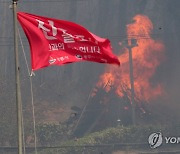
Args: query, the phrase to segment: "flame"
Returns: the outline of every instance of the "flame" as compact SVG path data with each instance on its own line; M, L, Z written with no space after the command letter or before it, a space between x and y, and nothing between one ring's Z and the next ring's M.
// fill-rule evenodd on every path
M136 99L144 101L149 101L156 98L160 96L164 93L163 86L159 83L153 82L152 80L157 68L164 59L163 53L164 49L164 44L160 41L155 40L151 37L151 33L153 29L153 25L151 21L147 16L141 15L137 15L133 18L134 22L128 25L127 26L127 32L128 40L134 39L137 40L137 46L131 48L132 50L133 67L134 85ZM126 91L126 93L129 98L131 94L130 92L131 84L130 86L129 67L129 49L124 47L122 51L123 53L118 57L121 63L121 67L109 66L106 69L105 73L101 75L98 84L97 82L97 87L103 87L108 93L111 89L111 87L115 88L117 96L123 97ZM129 46L130 40L128 44Z

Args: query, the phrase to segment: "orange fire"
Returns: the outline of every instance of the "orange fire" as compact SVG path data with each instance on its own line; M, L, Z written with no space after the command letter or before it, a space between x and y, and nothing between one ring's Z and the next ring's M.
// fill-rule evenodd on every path
M133 18L134 22L128 25L127 26L127 32L128 40L134 39L137 40L137 46L133 47L132 48L133 69L134 83L135 95L136 99L143 101L149 101L156 98L164 93L162 85L158 83L152 81L157 68L164 59L163 53L164 49L164 44L160 41L155 40L151 37L151 33L153 29L153 25L151 21L147 16L141 15L137 15ZM121 51L122 53L119 57L121 63L121 67L111 66L107 66L105 73L101 75L97 86L104 88L108 93L111 89L111 87L115 88L117 94L121 97L126 93L129 98L131 95L130 91L131 85L130 86L129 67L129 52L128 48L124 47Z

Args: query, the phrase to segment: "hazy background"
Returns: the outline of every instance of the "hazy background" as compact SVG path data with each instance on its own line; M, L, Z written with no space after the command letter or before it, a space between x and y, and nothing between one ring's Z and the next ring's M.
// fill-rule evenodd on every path
M166 94L151 102L148 110L154 113L154 119L158 123L159 118L160 122L178 120L180 117L180 104L179 100L180 84L180 27L180 0L91 0L35 0L19 0L18 5L18 10L34 14L72 21L77 23L85 27L92 32L102 37L110 38L115 54L120 55L122 52L119 42L123 41L126 37L126 25L132 23L132 19L136 14L141 14L149 17L153 24L152 38L155 40L161 40L165 47L164 55L165 59L156 70L153 79L154 80L163 84ZM92 90L98 81L101 74L105 72L106 65L95 63L84 62L82 63L77 63L61 66L54 66L36 71L33 80L33 86L35 109L37 123L47 123L45 122L56 123L66 121L74 111L70 107L75 106L82 110L85 105ZM16 124L15 91L14 62L13 39L13 23L12 10L8 8L12 1L8 0L0 0L0 107L0 121L8 121L9 130L15 128ZM22 96L23 104L24 118L27 123L32 120L32 113L30 87L28 74L21 46L19 45L21 72ZM30 68L29 50L29 46L26 38L19 24L20 32L27 57ZM113 94L111 98L115 97Z

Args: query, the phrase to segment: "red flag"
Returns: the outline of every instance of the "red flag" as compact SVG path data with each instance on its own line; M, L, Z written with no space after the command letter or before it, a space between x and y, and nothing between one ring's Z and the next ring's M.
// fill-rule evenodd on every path
M118 59L115 55L113 55L110 42L108 39L101 38L93 34L81 26L77 24L67 21L44 17L39 16L22 12L18 12L18 19L28 39L30 45L31 51L31 59L32 69L35 70L52 65L60 65L74 62L83 61L92 61L94 62L105 63L121 65Z

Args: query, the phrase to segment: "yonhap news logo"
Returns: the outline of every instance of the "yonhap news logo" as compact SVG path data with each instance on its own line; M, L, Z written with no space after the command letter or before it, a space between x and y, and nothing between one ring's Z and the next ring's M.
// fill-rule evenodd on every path
M179 144L180 142L180 137L176 137L172 136L170 137L164 137L163 139L163 136L161 132L158 132L150 134L149 138L148 139L148 140L150 147L154 149L162 145L163 141L166 141L163 143L168 144Z
M159 147L162 143L162 136L161 132L156 132L158 133L152 133L149 137L148 141L150 145L151 148L155 148Z

